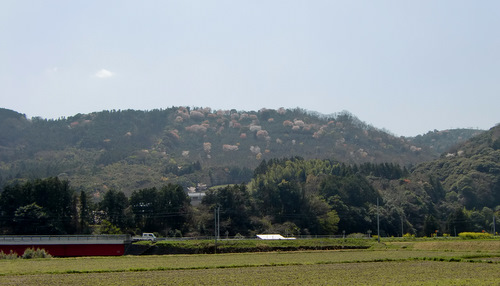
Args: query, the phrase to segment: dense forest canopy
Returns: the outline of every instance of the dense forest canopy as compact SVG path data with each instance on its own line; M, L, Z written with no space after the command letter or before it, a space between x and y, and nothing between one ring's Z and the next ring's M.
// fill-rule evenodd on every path
M227 111L213 111L207 108L171 108L164 110L142 111L107 111L51 120L37 118L27 119L23 114L0 109L0 234L138 233L146 231L168 236L205 236L214 234L214 208L220 208L221 235L234 236L261 233L280 233L284 235L329 235L342 233L375 233L377 212L379 214L381 234L399 236L405 233L427 236L436 232L453 234L463 231L492 231L494 217L500 210L500 126L485 132L474 130L457 130L445 132L433 132L412 138L397 138L362 122L347 112L326 116L295 109L261 110L257 112ZM199 186L209 187L200 204L192 204L187 191L200 191ZM447 150L440 155L436 150Z
M210 186L247 182L251 179L253 171L262 160L298 156L308 159L335 159L347 164L376 163L392 163L408 167L437 158L441 149L447 149L481 131L475 130L452 130L440 133L434 132L413 138L397 137L364 123L346 111L330 115L324 115L299 109L262 109L258 111L214 110L207 108L173 107L148 111L126 110L116 110L82 114L51 120L36 117L29 119L24 115L10 110L0 109L0 185L18 180L29 180L56 176L70 181L73 186L99 198L109 189L119 189L129 196L136 189L157 187L166 183L180 184L185 188L196 186L200 183Z
M340 232L353 233L374 233L376 229L376 215L380 217L381 234L399 236L405 233L421 235L431 235L437 230L446 233L492 230L493 216L500 211L500 200L497 195L488 205L480 204L467 207L467 193L454 194L454 189L444 187L438 177L428 175L426 180L421 179L422 173L412 173L396 164L374 164L348 165L335 161L295 157L288 159L274 159L262 162L255 170L250 184L239 184L210 189L199 206L192 206L188 197L182 186L169 184L159 188L148 188L134 191L129 198L122 191L108 190L100 202L94 203L83 190L79 193L71 189L67 181L51 178L6 186L0 196L0 228L3 233L41 233L45 234L76 233L138 233L145 231L174 236L206 236L214 233L213 212L216 207L221 209L220 222L221 232L227 236L250 236L260 233L280 233L284 235L334 235ZM498 194L498 177L493 183L493 191ZM490 192L485 192L481 194L489 197Z

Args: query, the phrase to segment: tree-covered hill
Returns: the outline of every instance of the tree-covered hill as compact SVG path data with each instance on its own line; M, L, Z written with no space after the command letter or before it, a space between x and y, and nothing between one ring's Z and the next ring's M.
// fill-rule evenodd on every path
M453 235L465 231L492 231L493 217L500 214L500 125L484 132L453 148L439 158L409 168L396 162L342 161L331 158L271 157L272 151L249 155L241 155L238 148L223 146L217 153L208 147L219 137L220 143L228 140L219 129L213 135L209 131L211 120L199 125L208 129L199 134L192 134L193 123L180 124L185 108L171 110L178 125L173 134L167 125L157 128L160 132L149 131L150 138L132 138L144 124L151 130L156 128L144 123L126 122L127 127L120 130L105 128L101 130L91 125L101 115L81 115L79 121L63 119L57 120L58 126L67 120L65 129L54 128L45 130L53 136L64 133L60 140L76 141L70 146L58 145L50 150L38 150L26 140L35 120L28 120L16 113L11 113L11 130L19 130L16 144L4 144L5 156L25 156L26 160L2 161L1 168L5 186L0 194L0 233L102 233L154 231L167 235L210 235L214 233L213 214L215 207L221 207L220 222L221 231L229 236L252 235L259 233L303 234L307 235L347 233L375 233L379 215L381 235L397 236L408 233L426 236L445 233ZM243 183L211 188L198 206L190 206L185 187L200 183L218 181L230 182L241 178ZM308 140L305 135L295 137L293 133L281 133L271 125L263 129L261 124L253 137L241 138L241 129L236 133L242 142L249 144L262 142L257 131L266 130L269 134L287 134L296 140ZM59 173L58 177L26 180L21 174ZM361 128L361 133L370 128L357 121L349 130L333 130L344 135ZM120 155L117 162L106 158L115 151ZM217 165L217 156L224 156L229 163ZM82 136L71 137L71 132L80 127ZM101 123L97 126L113 125L111 117ZM252 170L240 156L257 165ZM126 129L125 139L112 145ZM102 132L104 140L90 140ZM39 221L25 229L25 221ZM341 114L327 122L344 120ZM148 112L139 112L148 123ZM202 148L189 149L190 145L202 144ZM125 111L122 116L129 116L137 111ZM308 114L295 109L295 116ZM192 153L199 152L195 162L191 158ZM88 199L87 194L92 194L97 200ZM271 151L271 140L264 140L268 145ZM62 221L60 214L71 219ZM51 121L41 120L46 127ZM44 132L38 131L37 136L42 137ZM288 122L279 128L290 127ZM312 137L310 144L319 138ZM250 126L245 129L251 135ZM317 116L314 120L324 120Z
M303 221L308 214L314 213L313 217L324 218L329 211L333 211L338 217L338 230L344 230L348 233L374 231L375 225L376 200L379 200L380 224L382 235L400 235L408 233L424 236L448 234L453 235L465 231L493 231L494 214L500 216L500 125L452 148L436 160L421 163L410 170L393 163L374 164L369 162L358 164L347 164L326 160L304 160L300 159L274 160L265 162L255 169L255 175L250 186L257 203L275 223L292 223L302 229L312 230L322 224L309 218Z
M258 111L214 110L203 108L172 107L167 109L146 111L126 110L97 112L50 120L39 118L29 118L12 110L0 109L0 184L19 179L23 180L57 176L69 180L74 187L92 192L97 196L109 189L123 190L127 195L137 189L157 186L166 183L178 183L185 187L201 184L213 185L248 182L252 176L253 170L262 160L298 156L308 159L334 159L350 164L359 163L393 163L405 166L410 166L436 158L438 154L425 143L418 145L416 141L394 136L364 123L348 112L331 115L322 115L299 109L262 109Z
M445 153L437 160L420 164L413 172L414 177L421 178L432 176L441 183L444 190L443 197L447 207L452 208L459 206L464 206L469 209L480 209L483 207L493 208L500 205L500 125L471 139L464 143L457 146Z
M463 231L492 231L493 213L500 211L500 125L491 129L476 136L467 141L452 148L438 159L417 165L412 171L410 176L404 180L394 181L374 180L374 183L381 192L385 202L395 215L399 214L409 219L415 229L419 229L427 236L435 230L445 231L452 234Z
M452 129L448 130L437 131L439 130L430 131L426 134L420 135L413 137L407 138L408 141L412 142L416 145L421 146L428 146L438 154L445 152L459 144L464 142L473 137L481 134L485 130L471 129Z

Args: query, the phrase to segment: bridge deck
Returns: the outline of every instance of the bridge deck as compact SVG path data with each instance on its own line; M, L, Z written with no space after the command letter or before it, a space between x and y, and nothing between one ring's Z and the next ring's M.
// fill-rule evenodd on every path
M0 236L0 245L65 245L69 244L73 245L78 244L123 244L130 243L130 235L7 235L5 236Z

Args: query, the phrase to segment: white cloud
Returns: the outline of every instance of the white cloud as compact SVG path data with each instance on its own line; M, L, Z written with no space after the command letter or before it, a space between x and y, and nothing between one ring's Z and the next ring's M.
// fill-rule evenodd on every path
M58 73L61 70L57 67L49 67L51 68L46 68L44 72L45 74L49 75Z
M96 73L95 76L99 78L109 78L114 76L114 73L110 71L105 69L102 69Z

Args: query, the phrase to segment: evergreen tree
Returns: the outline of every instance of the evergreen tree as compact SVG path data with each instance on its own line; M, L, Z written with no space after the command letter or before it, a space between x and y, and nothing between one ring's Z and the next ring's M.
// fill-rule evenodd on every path
M49 218L47 214L42 207L38 206L36 203L32 203L32 204L20 207L15 211L14 217L13 221L14 225L15 234L20 235L26 235L51 234L57 232L50 223Z
M442 230L437 220L434 216L429 214L429 215L426 216L423 229L423 234L424 236L428 236L439 235L439 232L442 232Z
M100 208L104 213L104 218L108 221L113 225L121 229L125 229L129 226L131 217L127 214L126 210L129 206L129 202L127 198L123 192L112 190L108 190L104 195L103 199L100 203Z
M462 232L471 231L470 226L469 219L464 208L463 207L459 208L458 208L448 217L447 222L447 227L450 234L455 235L455 236Z
M81 191L80 193L79 200L79 232L83 234L90 234L90 229L89 225L91 224L91 209L87 195L85 191Z

